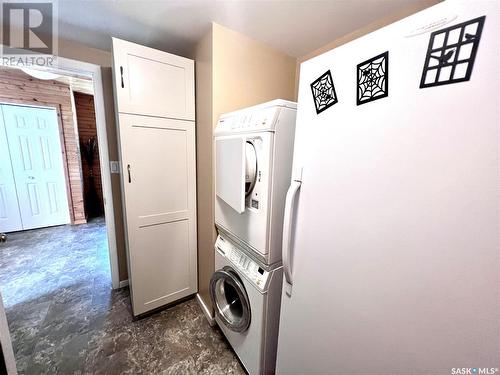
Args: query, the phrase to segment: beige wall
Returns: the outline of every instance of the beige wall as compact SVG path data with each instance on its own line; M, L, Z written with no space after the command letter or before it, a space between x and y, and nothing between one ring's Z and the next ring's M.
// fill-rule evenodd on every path
M438 3L439 3L445 0L422 0L417 4L413 4L398 12L373 22L363 27L341 37L327 44L322 47L307 54L297 59L296 70L295 93L295 97L297 97L300 71L300 64L305 61L349 42L360 37L411 15Z
M118 257L119 275L119 281L128 280L128 271L126 250L124 221L123 216L120 174L111 174L111 178L115 226L117 253ZM103 91L105 110L106 125L107 131L109 160L119 160L118 149L118 143L113 91L113 77L111 67L101 67L101 74L103 85Z
M296 62L295 58L286 55L236 32L214 23L212 28L198 44L195 52L197 87L196 99L197 115L197 164L198 218L198 241L199 293L206 305L211 306L208 288L210 278L214 270L214 244L216 236L214 221L213 131L220 114L278 98L293 100Z
M59 40L59 48L58 55L63 57L95 64L101 66L105 112L108 142L109 156L109 160L118 160L117 134L116 130L114 106L112 75L111 68L112 60L110 51L98 50L79 43L63 40ZM120 281L128 279L123 220L121 201L120 178L119 174L112 174L111 178L114 210L117 248L119 268L119 277Z
M220 25L213 23L213 113L214 126L220 114L278 98L294 100L294 90L296 59Z
M62 57L86 62L98 65L102 67L112 67L112 62L111 53L107 51L96 49L77 42L60 39L58 41L58 55Z
M212 108L212 92L213 88L212 81L212 30L210 30L197 45L195 50L196 70L196 138L197 160L197 228L198 250L198 293L208 305L210 300L207 280L210 280L213 267L213 252L210 245L215 237L215 228L213 223L214 209L212 194L212 172L213 168L212 157L212 131L213 127Z

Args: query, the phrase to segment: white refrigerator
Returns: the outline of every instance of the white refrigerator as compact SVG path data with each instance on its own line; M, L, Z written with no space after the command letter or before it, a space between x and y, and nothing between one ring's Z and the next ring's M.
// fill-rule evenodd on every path
M496 374L500 365L500 131L500 56L499 1L460 2L448 0L301 64L293 175L285 212L283 247L284 278L277 361L277 374L399 375L406 374Z

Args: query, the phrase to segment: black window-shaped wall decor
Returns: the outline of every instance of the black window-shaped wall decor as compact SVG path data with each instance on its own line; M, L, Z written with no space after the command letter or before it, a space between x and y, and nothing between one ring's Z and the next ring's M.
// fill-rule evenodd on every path
M326 72L312 83L311 84L311 88L316 110L317 114L322 112L333 105L338 102L333 81L330 70Z
M470 79L484 23L486 17L482 16L450 27L433 32L430 37L428 48L420 84L420 88L442 85L466 81Z
M389 58L388 51L363 62L357 65L357 105L359 105L383 98L388 96Z

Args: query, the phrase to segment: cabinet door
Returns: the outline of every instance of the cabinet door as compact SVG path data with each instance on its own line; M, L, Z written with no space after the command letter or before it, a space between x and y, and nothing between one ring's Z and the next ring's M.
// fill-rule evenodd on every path
M113 38L113 61L116 95L119 112L188 120L195 120L194 91L194 61L189 59L118 39Z
M197 292L197 277L195 149L194 123L190 121L168 119L126 114L120 114L120 139L122 154L122 164L123 188L128 237L129 280L131 286L134 315L138 315Z

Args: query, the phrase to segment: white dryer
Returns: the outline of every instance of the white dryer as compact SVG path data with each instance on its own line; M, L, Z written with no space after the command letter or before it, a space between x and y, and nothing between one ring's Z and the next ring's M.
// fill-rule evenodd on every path
M215 312L215 319L247 371L250 375L265 374L273 374L275 370L281 300L282 276L282 267L267 267L259 264L228 239L219 235L216 242L215 266L216 270L210 281L210 293Z
M216 164L216 188L215 221L220 233L230 238L241 247L256 254L258 260L266 264L274 264L281 261L281 243L285 197L291 177L296 113L296 103L283 100L275 100L270 102L223 115L219 119L215 132Z

